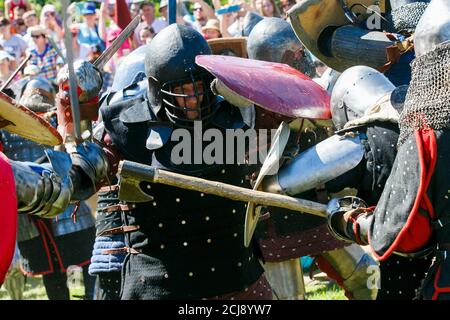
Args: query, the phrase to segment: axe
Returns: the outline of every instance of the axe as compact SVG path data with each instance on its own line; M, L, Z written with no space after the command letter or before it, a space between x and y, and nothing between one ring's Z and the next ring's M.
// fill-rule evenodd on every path
M135 162L124 160L119 163L118 171L120 179L119 199L124 201L133 202L145 202L152 201L153 197L141 189L141 182L157 183L218 196L237 201L250 202L261 205L278 207L322 217L326 218L326 205L311 201L292 197L244 188L216 181L213 181L187 175L176 173Z

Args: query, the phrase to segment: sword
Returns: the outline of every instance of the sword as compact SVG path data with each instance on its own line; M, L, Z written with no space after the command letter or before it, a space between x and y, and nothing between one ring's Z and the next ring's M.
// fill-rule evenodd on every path
M125 160L120 162L118 170L120 178L119 199L124 201L133 202L147 202L153 200L153 197L144 191L141 187L142 182L154 183L158 183L184 189L215 195L237 201L250 202L261 205L278 207L300 212L314 215L325 218L326 216L326 205L311 201L292 197L244 188L224 183L171 172L135 162Z
M94 62L94 66L101 70L104 66L117 51L131 34L140 22L140 15L137 15L121 32L119 35L111 44Z
M16 69L2 86L1 85L0 91L2 91L8 87L8 86L17 74L17 73L21 71L25 65L30 59L32 54L28 53L24 60L21 63Z

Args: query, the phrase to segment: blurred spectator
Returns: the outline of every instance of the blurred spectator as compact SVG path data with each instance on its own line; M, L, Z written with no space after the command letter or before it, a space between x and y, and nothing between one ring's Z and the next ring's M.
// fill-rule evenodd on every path
M15 20L23 17L23 15L26 11L26 9L27 8L18 6L14 8L14 16L13 20Z
M40 75L56 85L56 81L58 69L58 65L62 62L59 57L55 49L49 44L46 33L46 29L41 26L35 26L28 29L28 31L33 39L35 44L35 48L30 51L31 57L29 63L38 66L40 70Z
M14 62L15 58L7 52L3 50L0 50L0 85L4 83L9 77L14 70L14 66L13 66L12 62Z
M22 8L25 10L31 10L31 6L28 2L27 0L6 0L5 3L5 17L9 17L11 21L15 19L15 13L14 11L16 7Z
M47 4L42 8L40 20L42 27L46 28L46 32L47 36L51 37L58 46L61 47L63 36L63 30L61 26L58 21L59 17L58 18L55 6Z
M143 44L140 39L140 32L142 28L148 27L152 27L155 33L157 33L167 26L169 23L162 18L155 18L154 4L149 2L143 2L140 6L140 12L142 21L140 22L135 31L135 41L139 46ZM163 5L163 1L161 1L161 5Z
M220 38L222 37L219 20L215 19L209 19L205 25L202 29L202 33L206 40L211 39Z
M27 29L33 26L39 25L39 20L38 20L36 12L33 10L31 10L26 12L23 16L24 22ZM31 36L27 31L26 33L22 38L27 44L28 45L28 49L32 49L35 47L34 42Z
M328 67L322 62L319 60L315 60L317 61L314 61L315 70L317 75L317 77L321 77L325 71L326 71Z
M278 7L276 5L274 0L262 0L261 5L261 9L260 14L264 17L280 17L280 15Z
M88 2L83 5L82 13L84 22L80 24L80 28L79 32L78 37L79 42L90 46L94 54L99 54L105 50L105 43L101 36L99 32L99 28L96 21L96 9L95 4L91 2Z
M202 31L202 27L204 27L209 19L218 19L215 15L214 11L205 1L201 0L188 0L194 3L193 6L193 12L194 20L193 25L195 29L200 32Z
M238 12L235 12L227 14L219 15L221 23L221 29L223 37L237 36L241 36L243 31L245 21L245 17L251 12L260 13L255 9L255 5L254 1L251 5L241 1L232 4L240 4L241 8Z
M16 33L22 36L24 36L25 35L27 30L27 26L26 26L24 21L22 18L18 18L13 21L13 27Z
M16 61L19 62L21 57L23 56L27 47L27 43L19 36L11 33L10 28L10 23L8 19L2 18L0 21L0 44L4 50L10 54L15 56Z
M146 44L148 44L151 40L154 37L155 33L152 27L147 27L149 26L142 28L140 31L139 36L141 43Z
M294 0L280 0L280 7L285 17L287 17L287 11L291 8L296 4L296 1Z
M90 60L92 56L92 52L90 47L82 43L79 43L78 39L79 29L80 29L79 24L73 24L70 29L70 31L72 35L72 43L73 55L74 61L88 61ZM64 54L66 54L65 51Z
M34 26L39 24L39 20L38 20L36 12L34 10L30 10L30 11L25 12L22 18L24 19L25 24L27 28L30 27Z
M132 19L139 14L140 9L140 5L145 1L143 0L132 0L130 6L130 14Z

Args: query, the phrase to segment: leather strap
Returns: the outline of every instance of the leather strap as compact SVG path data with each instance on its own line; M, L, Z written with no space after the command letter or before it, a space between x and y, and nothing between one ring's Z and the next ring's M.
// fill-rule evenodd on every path
M121 247L123 248L110 249L106 249L101 252L104 254L137 254L141 253L141 251L133 248L127 247Z
M131 232L138 230L139 230L140 226L136 225L131 225L129 226L122 226L105 230L98 234L98 236L102 236L118 234L126 233Z

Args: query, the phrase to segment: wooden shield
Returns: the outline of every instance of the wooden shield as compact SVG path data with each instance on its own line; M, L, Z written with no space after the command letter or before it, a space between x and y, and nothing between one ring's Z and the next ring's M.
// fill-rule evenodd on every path
M19 104L13 99L1 92L0 93L0 128L19 135L25 138L44 145L55 146L62 143L62 138L54 127L49 123L29 109Z
M211 39L207 40L208 43L212 51L212 54L217 55L230 55L243 58L248 58L247 51L247 45L245 37L228 37L226 38L221 38Z
M339 71L345 70L347 67L344 62L333 56L333 54L325 50L320 46L329 41L333 34L334 30L338 27L350 24L352 23L346 17L339 0L302 0L288 11L289 18L294 31L299 39L310 52L328 66ZM374 13L365 8L374 5L378 5L383 13L384 7L384 1L376 0L342 0L352 12L358 16L358 21L362 21Z
M280 165L280 161L289 138L290 132L289 124L282 122L272 138L270 150L268 151L267 156L260 170L253 189L254 190L262 191L261 184L264 178L269 175L275 175L278 171L278 166ZM248 202L247 207L245 221L244 243L246 247L248 247L258 222L260 216L261 206L256 206L253 202Z

